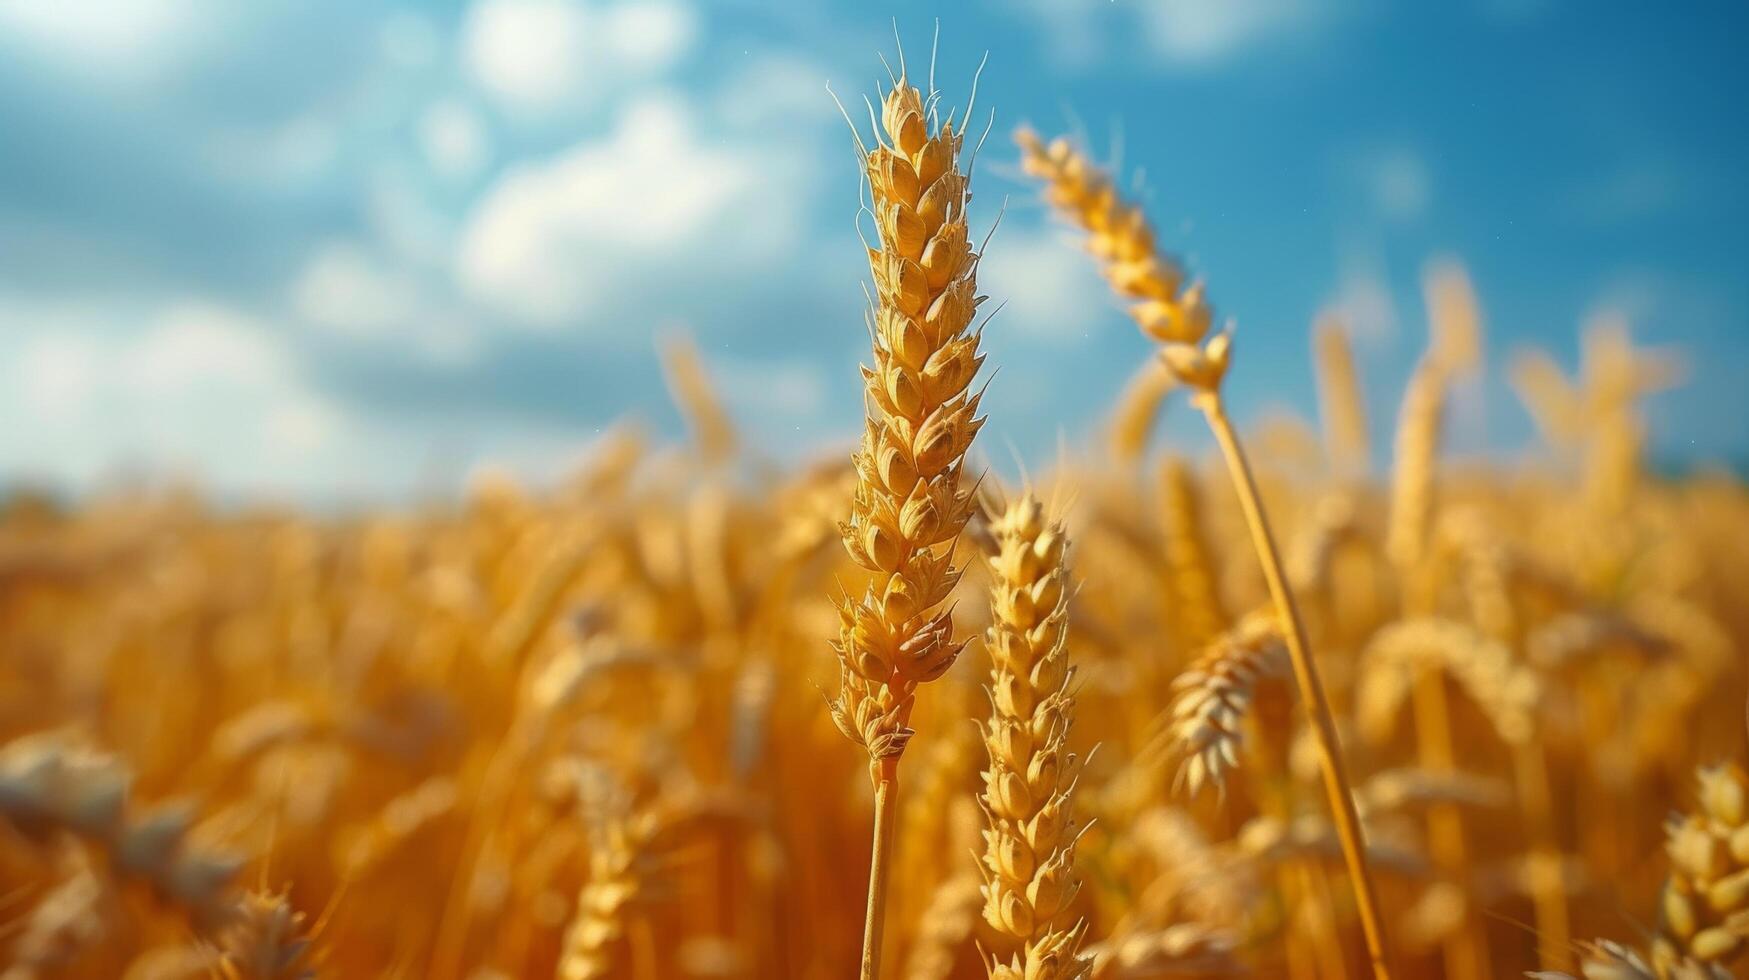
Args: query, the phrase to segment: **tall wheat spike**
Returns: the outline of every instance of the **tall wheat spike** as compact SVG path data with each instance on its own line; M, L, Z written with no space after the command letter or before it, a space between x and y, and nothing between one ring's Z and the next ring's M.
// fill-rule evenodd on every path
M1314 329L1314 350L1319 401L1319 411L1331 464L1339 472L1351 477L1363 475L1367 472L1371 450L1364 399L1361 391L1348 331L1337 312L1331 311L1321 315Z
M1454 379L1479 367L1482 355L1481 314L1467 274L1453 259L1430 262L1422 278L1429 323L1429 345L1405 392L1396 439L1386 548L1402 583L1404 612L1409 617L1424 617L1433 611L1437 582L1429 554L1438 500L1437 463L1444 436L1446 407ZM1417 758L1424 768L1447 772L1458 766L1443 677L1437 670L1423 669L1413 682ZM1461 813L1452 806L1436 806L1428 812L1429 841L1436 860L1449 875L1459 874L1468 864L1468 847ZM1489 970L1486 930L1466 902L1462 928L1445 947L1446 970L1453 975L1487 977Z
M1209 783L1223 788L1226 771L1239 765L1238 750L1244 736L1243 726L1261 680L1287 673L1287 658L1280 628L1273 614L1263 611L1246 617L1240 624L1211 643L1208 650L1173 681L1174 698L1163 733L1181 762L1177 780L1193 795Z
M1161 468L1162 530L1168 590L1172 603L1169 613L1168 627L1184 647L1196 650L1227 628L1227 618L1218 587L1218 577L1207 541L1200 490L1190 466L1181 458L1169 457Z
M965 454L983 421L976 414L980 396L968 389L983 360L973 319L982 299L976 292L977 254L972 250L967 222L968 178L958 163L964 137L951 115L940 121L935 92L926 97L901 72L883 100L873 148L857 139L880 242L867 251L876 292L869 322L874 364L863 369L867 424L854 463L858 477L849 520L842 525L843 542L854 561L874 577L859 599L846 596L840 604L840 631L834 647L841 664L841 687L830 711L840 731L867 751L875 789L875 828L862 971L864 978L878 975L888 858L891 845L899 759L913 733L909 723L917 685L941 676L957 657L965 642L954 638L951 610L939 609L960 576L952 561L952 545L972 513L972 493L960 484Z
M676 405L680 407L703 460L713 463L728 458L735 448L736 438L733 425L717 391L710 381L701 353L689 333L675 332L661 339L659 347L666 379Z
M992 623L985 643L991 655L991 715L983 730L988 757L982 800L988 824L984 832L984 917L991 926L1021 947L1006 963L998 957L989 964L989 975L996 980L1075 980L1088 974L1093 960L1079 951L1088 927L1083 920L1063 928L1058 922L1080 889L1073 865L1079 830L1071 808L1080 764L1065 746L1075 707L1069 685L1073 676L1066 648L1069 583L1064 563L1067 541L1064 530L1030 494L1010 504L990 526L998 548L992 560Z
M1142 300L1129 310L1143 331L1163 344L1159 354L1179 384L1191 391L1191 403L1204 414L1227 463L1277 615L1282 620L1298 692L1314 725L1325 788L1344 858L1355 892L1372 971L1381 980L1389 976L1383 922L1363 843L1363 835L1329 703L1310 652L1306 628L1287 580L1285 569L1251 469L1220 396L1232 353L1230 330L1207 338L1213 315L1199 283L1179 292L1182 275L1175 264L1160 254L1140 209L1120 199L1110 179L1064 138L1046 145L1028 129L1016 134L1026 172L1044 181L1050 203L1089 233L1088 249L1102 260L1104 275L1118 292Z

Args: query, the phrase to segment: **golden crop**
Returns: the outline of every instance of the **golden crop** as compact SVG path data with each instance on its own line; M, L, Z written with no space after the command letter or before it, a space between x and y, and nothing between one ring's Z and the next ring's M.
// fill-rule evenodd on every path
M1430 345L1404 396L1390 474L1369 474L1366 411L1345 330L1326 315L1313 336L1324 435L1240 436L1221 390L1245 353L1214 321L1210 294L1159 249L1144 215L1072 144L1020 134L1021 157L1160 349L1114 403L1108 444L1016 488L999 488L974 455L983 337L962 118L900 78L884 96L860 165L873 195L871 364L840 391L869 411L857 452L786 471L747 464L697 349L673 337L662 351L693 441L664 447L623 428L558 488L536 493L499 476L478 480L463 503L332 517L269 509L219 510L188 494L116 494L65 508L19 496L0 516L0 980L59 977L796 978L985 976L1026 980L1244 975L1508 977L1542 969L1609 978L1727 977L1749 934L1749 779L1742 771L1744 644L1749 642L1749 493L1725 474L1661 479L1641 463L1640 396L1672 379L1671 363L1606 323L1590 329L1582 374L1571 381L1543 354L1521 354L1512 378L1550 443L1546 457L1511 467L1441 461L1446 399L1482 367L1480 307L1460 266L1429 270ZM1219 456L1149 455L1152 420L1178 389L1207 417Z

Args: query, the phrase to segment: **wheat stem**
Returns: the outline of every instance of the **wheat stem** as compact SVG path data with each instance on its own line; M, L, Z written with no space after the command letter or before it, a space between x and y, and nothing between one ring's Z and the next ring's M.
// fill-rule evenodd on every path
M1513 747L1515 777L1532 847L1530 876L1531 895L1538 942L1539 967L1544 970L1566 972L1572 970L1571 929L1561 868L1560 848L1554 824L1546 751L1542 744L1526 741Z
M881 760L875 788L874 821L866 917L860 976L861 980L878 980L885 919L888 874L897 810L895 801L898 785L897 772L898 756L891 756Z
M1191 401L1203 412L1222 451L1243 510L1273 603L1282 622L1290 659L1301 699L1314 726L1324 785L1346 865L1353 887L1373 975L1380 980L1389 980L1384 931L1374 884L1364 851L1363 835L1328 701L1310 653L1305 627L1288 585L1280 553L1262 507L1254 476L1216 387L1199 391Z

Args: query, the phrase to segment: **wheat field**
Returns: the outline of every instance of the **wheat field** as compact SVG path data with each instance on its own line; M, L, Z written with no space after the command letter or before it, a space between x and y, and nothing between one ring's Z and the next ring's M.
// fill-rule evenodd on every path
M855 450L787 467L754 458L713 386L710 360L681 336L660 352L690 438L664 445L625 425L557 487L481 476L460 503L335 515L212 506L194 492L98 494L69 505L18 494L0 519L0 978L845 978L1203 977L1729 977L1749 934L1749 781L1744 766L1744 646L1749 643L1749 493L1727 473L1662 477L1643 462L1642 397L1681 380L1677 353L1636 348L1616 322L1589 324L1577 369L1530 350L1515 357L1510 381L1545 439L1538 459L1453 462L1443 450L1448 401L1482 369L1483 302L1455 260L1428 266L1425 354L1402 396L1388 468L1374 466L1359 372L1341 319L1318 317L1302 338L1320 393L1317 420L1241 432L1230 419L1223 381L1247 370L1248 337L1223 327L1215 305L1244 282L1205 282L1158 246L1147 215L1072 141L1005 131L900 75L852 122L870 247L867 366L833 395L867 409ZM1112 404L1098 439L1013 482L989 471L979 403L1003 347L976 275L982 254L1003 244L972 216L979 146L1017 167L1087 247L1059 261L1095 264L1156 349ZM1218 451L1192 455L1149 438L1159 413L1189 411L1204 417Z

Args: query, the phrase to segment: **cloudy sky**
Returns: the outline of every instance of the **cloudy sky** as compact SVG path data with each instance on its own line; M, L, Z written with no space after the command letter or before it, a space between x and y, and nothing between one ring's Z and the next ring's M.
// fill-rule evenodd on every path
M183 473L232 494L375 500L451 486L484 460L538 475L563 469L622 417L677 432L653 350L665 330L690 330L744 429L765 453L789 459L848 441L860 412L855 366L864 349L856 161L827 84L853 105L883 77L895 19L916 72L940 16L939 86L961 103L986 52L979 104L996 108L995 131L979 162L973 218L987 225L1007 203L982 279L1002 310L985 338L994 365L989 452L1038 457L1089 431L1147 347L1016 173L1007 134L1022 121L1048 131L1078 130L1147 202L1167 244L1209 279L1218 309L1237 319L1241 352L1233 390L1243 418L1313 407L1306 324L1333 303L1351 317L1380 433L1425 332L1418 277L1428 259L1453 254L1467 262L1487 315L1493 379L1469 398L1460 427L1469 446L1509 452L1528 444L1532 430L1498 376L1513 348L1541 345L1571 368L1581 322L1607 308L1627 315L1640 342L1687 349L1691 383L1651 404L1656 452L1670 460L1749 457L1749 211L1744 4L1695 3L1672 15L1647 4L1504 0L1409 5L1366 0L1006 0L947 5L584 0L0 0L0 479L87 489L118 473ZM1192 442L1195 422L1179 410L1165 435Z

